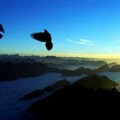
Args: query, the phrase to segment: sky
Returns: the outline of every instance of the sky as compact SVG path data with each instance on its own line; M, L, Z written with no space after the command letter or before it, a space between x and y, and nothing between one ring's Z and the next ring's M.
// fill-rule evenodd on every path
M0 0L0 24L2 24L5 30L4 37L0 41L0 54L9 54L32 55L47 55L68 56L98 56L103 55L107 57L113 56L120 57L120 1L118 0ZM30 34L37 32L43 32L45 28L51 33L53 44L53 49L49 51L45 48L45 43L37 41L31 38Z

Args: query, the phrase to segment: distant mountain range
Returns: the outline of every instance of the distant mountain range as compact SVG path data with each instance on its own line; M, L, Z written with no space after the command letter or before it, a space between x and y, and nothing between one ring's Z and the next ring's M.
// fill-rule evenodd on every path
M94 75L98 73L96 72L95 71L88 68L80 67L80 68L73 70L60 69L62 70L58 71L64 75L62 76L75 76L83 74L89 74Z
M2 63L7 62L14 62L12 63L27 62L32 63L39 62L43 63L49 66L50 67L66 68L68 66L78 66L78 69L81 65L82 67L87 66L97 66L99 67L104 65L105 64L107 63L103 61L96 60L85 58L76 58L62 57L48 56L44 57L38 56L21 56L17 54L13 55L0 55L0 61L1 63L4 62Z
M19 78L29 77L38 76L43 74L47 72L55 72L63 74L63 76L75 76L85 74L97 75L97 73L107 71L116 72L120 72L120 65L115 64L110 64L110 65L105 62L101 61L96 61L86 60L75 58L77 59L70 58L66 58L51 56L42 57L36 56L20 56L17 54L15 55L1 55L0 58L0 81L11 80L15 80ZM67 70L67 65L76 65L77 67L77 69L72 70L68 69ZM89 68L85 67L85 65L96 66L100 66L99 68L93 69L92 70Z
M11 80L15 80L19 78L23 78L28 77L38 76L47 72L56 71L57 71L57 69L51 68L50 68L46 65L42 63L38 62L39 63L30 63L26 62L14 63L10 62L6 62L4 63L0 63L0 81Z
M103 72L107 71L114 72L120 72L120 65L115 65L110 67L108 66L110 65L106 64L104 65L99 68L95 69L96 72Z

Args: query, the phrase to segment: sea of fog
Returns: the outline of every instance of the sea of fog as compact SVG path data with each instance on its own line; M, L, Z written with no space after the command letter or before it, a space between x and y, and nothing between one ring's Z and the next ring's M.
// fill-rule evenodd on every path
M66 79L72 83L81 78L86 76L87 75L83 75L71 77L62 77L62 74L54 73L46 73L46 74L36 77L26 78L22 78L14 81L10 81L2 82L0 84L0 120L27 120L28 116L25 110L28 107L34 102L38 99L40 99L41 98L33 99L34 100L21 101L17 100L28 93L32 92L38 89L42 89L46 87L55 83L56 82L65 78Z

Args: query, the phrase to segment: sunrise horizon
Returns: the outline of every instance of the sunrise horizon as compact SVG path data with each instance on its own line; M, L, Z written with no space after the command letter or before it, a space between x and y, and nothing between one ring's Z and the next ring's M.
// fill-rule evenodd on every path
M106 53L96 54L90 54L86 53L82 54L74 54L70 53L72 54L64 53L57 53L51 54L45 53L47 54L43 53L39 54L41 53L36 54L38 53L34 54L28 53L0 53L0 55L12 55L27 56L38 56L43 57L48 56L63 57L71 57L86 58L92 58L101 59L99 58L104 59L120 59L120 54L113 54L115 53L107 54L108 53L104 54Z

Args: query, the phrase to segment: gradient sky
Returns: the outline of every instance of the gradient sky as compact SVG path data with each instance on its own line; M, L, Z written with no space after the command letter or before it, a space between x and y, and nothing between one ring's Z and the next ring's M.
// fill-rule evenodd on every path
M64 55L62 56L70 55L68 56L76 55L89 54L94 55L99 54L103 54L108 55L106 54L120 55L120 0L0 0L0 22L4 27L5 31L5 35L0 41L0 54L14 54L16 53L24 55ZM45 28L51 33L54 45L54 47L51 51L47 51L43 43L35 40L30 37L30 34L36 32L43 32Z

